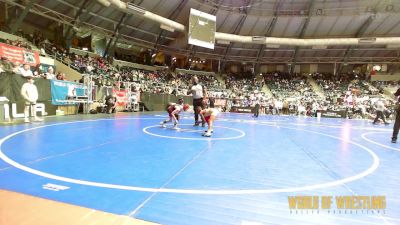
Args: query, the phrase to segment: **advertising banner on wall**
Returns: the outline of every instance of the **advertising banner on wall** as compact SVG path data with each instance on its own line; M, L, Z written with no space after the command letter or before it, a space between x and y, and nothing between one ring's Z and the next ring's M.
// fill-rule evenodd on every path
M32 66L36 66L40 63L39 54L30 50L23 48L13 46L2 43L0 43L0 57L5 58L10 61L14 63L17 62L21 64L28 64Z
M319 111L321 112L321 116L323 117L332 118L346 118L346 111L344 110L332 111L334 110L321 110L323 111Z
M221 107L226 106L227 100L225 99L215 99L215 104L213 105L218 106L223 106Z
M76 104L71 101L69 101L74 99L78 96L84 96L85 94L85 89L83 85L78 83L65 81L57 80L51 80L51 92L52 104L55 105L67 105Z
M119 90L113 89L113 93L117 94L116 95L117 101L117 106L123 106L127 105L128 101L127 90Z
M239 113L254 113L254 107L239 107L233 106L230 111L230 112Z

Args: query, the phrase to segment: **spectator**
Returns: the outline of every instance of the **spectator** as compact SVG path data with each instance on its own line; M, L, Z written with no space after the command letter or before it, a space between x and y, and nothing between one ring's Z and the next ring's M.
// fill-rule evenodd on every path
M19 71L20 69L20 74L24 77L33 77L33 73L31 69L30 65L26 64L24 64L23 67L20 68Z
M56 76L55 76L53 67L50 66L45 74L45 78L49 80L57 79L56 78Z
M12 72L15 72L13 73L17 74L21 75L20 64L19 62L15 62L13 65Z
M32 116L34 117L34 121L42 121L42 119L38 118L36 114L36 103L38 99L38 92L36 86L34 85L34 81L32 76L26 76L27 82L22 86L21 90L21 94L25 101L24 117L24 121L28 123L30 122L29 117L29 112L31 111L33 115Z
M260 103L258 99L258 97L254 102L255 106L254 104L254 113L253 117L258 118L260 109Z
M3 64L0 64L0 73L2 73L6 72L4 68Z
M380 99L378 100L374 103L374 105L376 112L376 116L373 122L374 126L378 121L379 119L383 119L382 120L386 126L387 125L390 124L386 122L384 113L383 113L386 109L383 102Z
M0 63L1 61L2 69L5 71L12 71L13 67L13 65L6 57L2 57Z
M114 93L110 94L112 95L108 95L105 99L106 108L106 112L107 114L114 113L115 111L117 101L116 94Z
M210 96L209 99L210 108L214 108L215 106L215 100L214 96Z
M65 74L60 72L58 72L56 78L58 80L65 80Z

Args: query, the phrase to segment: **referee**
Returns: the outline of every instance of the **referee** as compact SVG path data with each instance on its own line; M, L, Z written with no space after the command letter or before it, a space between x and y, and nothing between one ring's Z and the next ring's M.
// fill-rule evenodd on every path
M395 105L395 110L396 114L395 121L393 129L392 139L391 142L396 144L400 127L400 97L399 99L400 93L400 87L394 94L394 95L396 98L397 99Z
M206 95L206 89L200 84L197 76L194 76L192 80L193 81L193 85L189 91L188 90L188 95L192 94L193 98L194 116L195 122L194 126L199 126L199 122L200 123L198 120L200 111L205 108L204 102L204 98ZM205 122L203 118L201 117L203 127L205 126Z

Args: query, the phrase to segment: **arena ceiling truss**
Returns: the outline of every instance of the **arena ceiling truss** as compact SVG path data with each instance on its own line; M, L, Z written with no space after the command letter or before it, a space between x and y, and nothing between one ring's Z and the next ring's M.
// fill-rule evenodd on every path
M305 45L266 44L229 41L221 42L217 40L214 50L195 47L187 45L187 33L176 28L173 32L160 28L160 24L138 15L130 15L121 20L125 12L115 7L106 7L100 2L120 1L118 0L90 0L85 4L80 0L0 0L8 5L7 9L14 7L28 11L26 20L40 27L46 28L55 22L69 25L78 30L94 32L123 43L165 52L216 60L248 62L256 65L266 63L370 63L400 63L400 45L383 44L341 45L319 45L311 46ZM174 21L187 27L190 8L216 15L217 19L217 32L247 36L264 36L268 37L301 39L306 41L312 38L363 38L367 41L372 38L393 37L400 37L400 0L371 0L367 1L355 0L342 1L332 0L167 0L131 0L130 3L137 5L154 14Z

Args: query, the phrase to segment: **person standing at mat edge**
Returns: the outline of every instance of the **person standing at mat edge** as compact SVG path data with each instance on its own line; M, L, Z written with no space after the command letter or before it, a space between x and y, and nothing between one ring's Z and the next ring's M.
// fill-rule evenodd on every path
M394 126L393 128L392 141L390 142L395 143L396 143L400 127L400 98L399 100L400 93L400 88L398 88L394 95L397 99L395 107L395 110L396 114Z
M109 114L114 113L115 111L116 106L117 102L116 94L113 92L112 94L107 96L105 99L106 109L106 113Z
M199 122L200 123L198 120L200 111L204 109L205 107L204 103L204 99L206 95L206 91L205 87L200 84L197 76L194 76L193 79L193 85L189 91L188 90L188 95L192 93L193 99L194 117L195 121L194 126L199 126ZM205 125L205 121L203 117L201 117L203 128Z
M256 100L254 102L254 113L253 117L258 118L259 114L260 107L260 103L258 98L256 98Z
M382 100L380 99L379 99L374 103L374 107L376 112L376 116L373 122L374 125L377 124L378 120L380 119L385 123L383 124L387 125L390 123L386 122L384 112L386 109L384 104Z
M21 90L21 94L25 101L24 116L24 120L27 124L28 123L30 122L29 117L29 112L31 112L33 117L34 117L34 121L44 121L36 116L36 103L38 99L38 93L36 85L34 85L34 81L32 76L26 76L27 82L23 84Z

